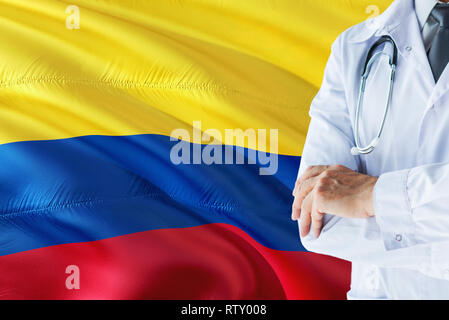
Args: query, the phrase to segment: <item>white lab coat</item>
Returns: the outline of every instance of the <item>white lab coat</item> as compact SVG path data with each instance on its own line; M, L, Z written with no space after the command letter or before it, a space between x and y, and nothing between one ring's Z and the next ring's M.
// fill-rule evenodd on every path
M380 177L374 189L375 217L367 219L350 219L326 215L324 228L318 240L309 235L301 240L307 250L341 258L352 262L352 280L348 298L361 299L449 299L449 67L445 70L436 84L424 49L413 0L396 0L382 15L357 25L342 33L333 44L331 55L327 64L322 85L310 108L311 121L298 175L302 174L309 165L328 164L341 164L357 171ZM398 59L391 105L380 142L370 155L351 156L350 150L354 145L353 131L356 105L360 82L360 75L367 52L373 43L383 34L391 35L398 48ZM360 134L362 145L367 145L376 134L383 114L388 87L388 71L386 63L373 66L368 83L361 117Z

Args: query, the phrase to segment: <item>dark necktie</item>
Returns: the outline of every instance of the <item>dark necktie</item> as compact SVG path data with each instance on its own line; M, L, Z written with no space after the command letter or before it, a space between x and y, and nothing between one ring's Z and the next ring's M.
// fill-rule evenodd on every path
M428 58L431 67L436 83L446 66L449 60L449 5L443 4L437 4L432 11L431 15L439 24L439 28L433 40L428 53Z

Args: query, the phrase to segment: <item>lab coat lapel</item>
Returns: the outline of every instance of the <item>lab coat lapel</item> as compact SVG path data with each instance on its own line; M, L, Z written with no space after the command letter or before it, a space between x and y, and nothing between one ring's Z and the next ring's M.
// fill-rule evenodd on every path
M416 68L423 81L423 86L425 84L429 99L427 101L426 110L428 110L444 96L449 89L449 69L447 65L436 84L435 82L422 39L421 31L418 23L414 9L413 0L396 0L390 11L385 15L379 16L378 29L376 35L389 34L393 39L397 45L400 56L407 62L400 66L400 61L398 61L398 67L412 67Z
M427 103L427 109L429 109L437 103L441 99L442 99L449 89L449 70L447 66L446 67L437 82Z
M442 99L447 93L449 89L449 68L446 66L443 72L437 82L428 101L427 105L427 109L429 109Z

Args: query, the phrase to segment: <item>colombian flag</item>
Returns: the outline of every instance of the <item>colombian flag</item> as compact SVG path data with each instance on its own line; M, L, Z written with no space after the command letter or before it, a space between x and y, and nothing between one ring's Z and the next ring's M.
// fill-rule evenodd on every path
M349 283L349 263L306 252L300 243L296 224L290 220L293 187L308 126L308 108L319 87L332 41L345 29L383 11L389 4L389 0L330 1L281 0L0 0L0 299L344 299ZM211 140L216 144L214 157L241 156L243 163L208 163L194 158L196 149L202 155ZM219 140L229 128L255 131L259 142L266 131L266 143L251 144L248 139ZM274 174L259 174L263 157L276 156L277 162ZM187 162L175 163L172 158L173 147L191 150ZM68 283L74 271L78 274L76 286ZM172 132L181 129L191 134L180 136ZM275 142L268 133L274 129L277 133Z

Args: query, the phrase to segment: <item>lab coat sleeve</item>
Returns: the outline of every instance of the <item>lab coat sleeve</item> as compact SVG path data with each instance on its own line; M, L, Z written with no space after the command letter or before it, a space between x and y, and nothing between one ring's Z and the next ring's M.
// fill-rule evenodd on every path
M403 267L420 271L429 276L448 279L449 275L449 265L447 259L449 247L449 165L433 166L382 174L375 188L375 206L376 216L366 219L355 219L343 218L326 214L321 235L316 239L311 234L301 238L302 245L310 251L333 256L354 262L369 263L381 267ZM360 171L359 157L351 156L350 149L354 145L352 125L346 101L341 58L341 38L339 37L332 46L331 54L326 67L321 88L312 102L310 109L311 120L301 161L298 177L311 165L329 165L340 164L356 171Z
M425 247L430 260L429 264L420 265L418 269L425 273L431 274L440 278L449 279L449 163L438 163L382 174L379 178L374 191L375 214L377 222L380 227L384 245L387 251L417 247Z

